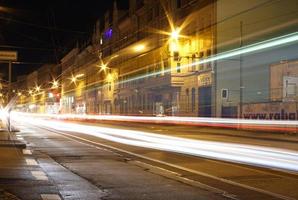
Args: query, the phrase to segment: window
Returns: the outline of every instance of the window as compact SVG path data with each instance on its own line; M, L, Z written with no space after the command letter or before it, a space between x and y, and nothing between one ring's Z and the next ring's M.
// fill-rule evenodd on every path
M196 56L194 53L192 56L192 66L191 70L192 72L196 71L196 65L197 59L196 61Z
M147 20L148 22L152 21L153 15L153 9L150 9L147 14Z
M199 59L202 60L204 56L204 54L205 53L201 52L199 54ZM200 64L199 66L199 70L203 70L203 64Z
M189 89L186 89L185 94L186 92L186 101L187 109L187 113L189 110Z
M195 105L196 101L194 100L196 99L195 94L195 88L192 88L191 93L191 111L194 112L195 110Z
M156 5L154 8L154 14L156 17L159 16L160 12L159 14L159 9L160 9L159 5Z
M178 51L174 51L173 53L174 61L177 61L175 62L179 61L180 57L179 59L179 52Z
M169 68L168 59L165 59L163 60L164 70L168 70Z
M111 91L111 82L106 83L108 84L108 91Z
M176 2L177 8L181 8L181 0L176 0Z
M211 55L211 51L209 48L206 52L206 56L208 59ZM211 68L211 62L207 62L209 63L206 63L206 68L209 69Z
M222 89L221 92L222 94L221 95L222 99L228 99L228 94L229 96L228 91L228 89Z
M177 63L176 69L177 73L180 73L181 71L181 63Z

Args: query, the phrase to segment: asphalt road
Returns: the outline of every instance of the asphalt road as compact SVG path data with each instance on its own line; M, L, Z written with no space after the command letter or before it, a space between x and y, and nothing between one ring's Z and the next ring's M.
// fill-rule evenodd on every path
M78 130L68 131L58 131L52 128L20 123L18 125L22 132L23 136L33 149L46 154L65 167L89 181L107 193L106 199L265 199L298 199L298 173L263 168L187 155L165 151L128 145L105 140L95 136L83 134ZM257 139L253 137L241 137L231 134L222 134L210 129L187 130L183 127L142 125L138 126L125 124L125 129L139 129L182 137L193 138L201 140L227 141L237 143L271 146L280 148L285 147L296 151L297 145L293 142L289 142L281 140L275 140ZM106 124L101 126L118 128L121 134L124 124Z

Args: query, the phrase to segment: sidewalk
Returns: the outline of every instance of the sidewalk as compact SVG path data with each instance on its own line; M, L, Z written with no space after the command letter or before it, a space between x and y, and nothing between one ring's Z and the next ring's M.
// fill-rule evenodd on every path
M32 152L28 149L24 149L26 148L26 144L19 132L9 132L2 127L0 130L0 200L33 200L46 199L42 198L41 194L53 194L58 193L56 187L49 182L40 182L48 179L46 175L39 166L35 159L32 156ZM57 199L51 198L55 200Z
M20 136L18 136L17 132L13 132L9 133L8 131L3 128L0 128L0 147L11 147L22 148L26 148L26 144L25 143Z
M13 133L9 133L3 129L0 129L0 200L60 200L65 199L72 200L79 199L98 200L102 198L105 194L92 184L61 166L53 160L39 151L32 151L29 143L26 149L26 143L23 138L24 133L20 132Z

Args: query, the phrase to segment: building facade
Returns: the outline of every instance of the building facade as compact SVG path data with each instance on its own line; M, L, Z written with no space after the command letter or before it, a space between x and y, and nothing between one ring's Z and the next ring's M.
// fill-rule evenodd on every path
M135 115L176 115L211 116L212 63L202 64L192 64L210 56L214 53L214 41L215 29L213 25L215 20L215 2L210 0L198 1L140 1L132 0L128 11L118 10L115 2L112 12L107 12L101 26L97 21L92 39L92 45L82 50L73 50L62 59L63 112ZM70 77L79 75L85 74L74 83L69 83ZM177 30L176 36L171 35Z
M61 73L54 75L60 83L58 89L53 90L45 83L51 81L46 78L41 78L43 73L48 74L46 66L27 76L34 83L27 83L28 88L33 88L32 84L44 85L45 92L31 98L30 102L42 102L34 110L41 112L49 112L54 109L45 109L46 105L53 105L53 93L60 93L59 113L92 114L109 114L132 115L220 117L234 117L251 118L260 108L271 109L270 105L274 103L282 108L286 104L294 104L297 100L292 93L296 92L297 79L296 68L285 68L283 64L296 65L298 47L296 43L292 43L247 54L242 53L223 59L215 59L219 55L223 55L231 51L238 51L256 43L291 34L298 30L297 1L293 0L277 1L254 0L247 2L241 2L234 0L166 0L162 1L148 0L129 0L129 10L119 10L115 1L112 9L106 12L103 19L96 22L92 36L89 41L82 45L78 45L61 59Z
M271 101L270 96L273 88L270 88L270 67L273 63L277 63L294 60L298 59L297 51L298 47L294 42L274 48L270 48L252 53L246 53L226 59L217 61L215 71L216 76L215 81L215 94L216 102L214 103L215 113L217 117L241 117L244 113L244 104L266 103ZM234 0L217 0L217 16L216 47L217 53L224 53L234 49L244 48L244 47L264 41L269 40L297 32L298 28L298 4L296 0L273 1L258 0L246 1L246 2Z

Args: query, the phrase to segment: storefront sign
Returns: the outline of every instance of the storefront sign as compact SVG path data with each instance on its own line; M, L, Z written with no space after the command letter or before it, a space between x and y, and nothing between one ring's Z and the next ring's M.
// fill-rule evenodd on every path
M298 118L298 105L294 102L271 102L269 103L265 103L247 104L243 105L243 116L241 116L245 119L256 119L277 120L297 120Z
M211 72L207 72L209 73L204 73L199 75L198 78L198 83L199 87L202 86L208 86L212 84L212 79Z
M5 61L16 61L17 59L17 52L15 51L0 51L0 60Z

